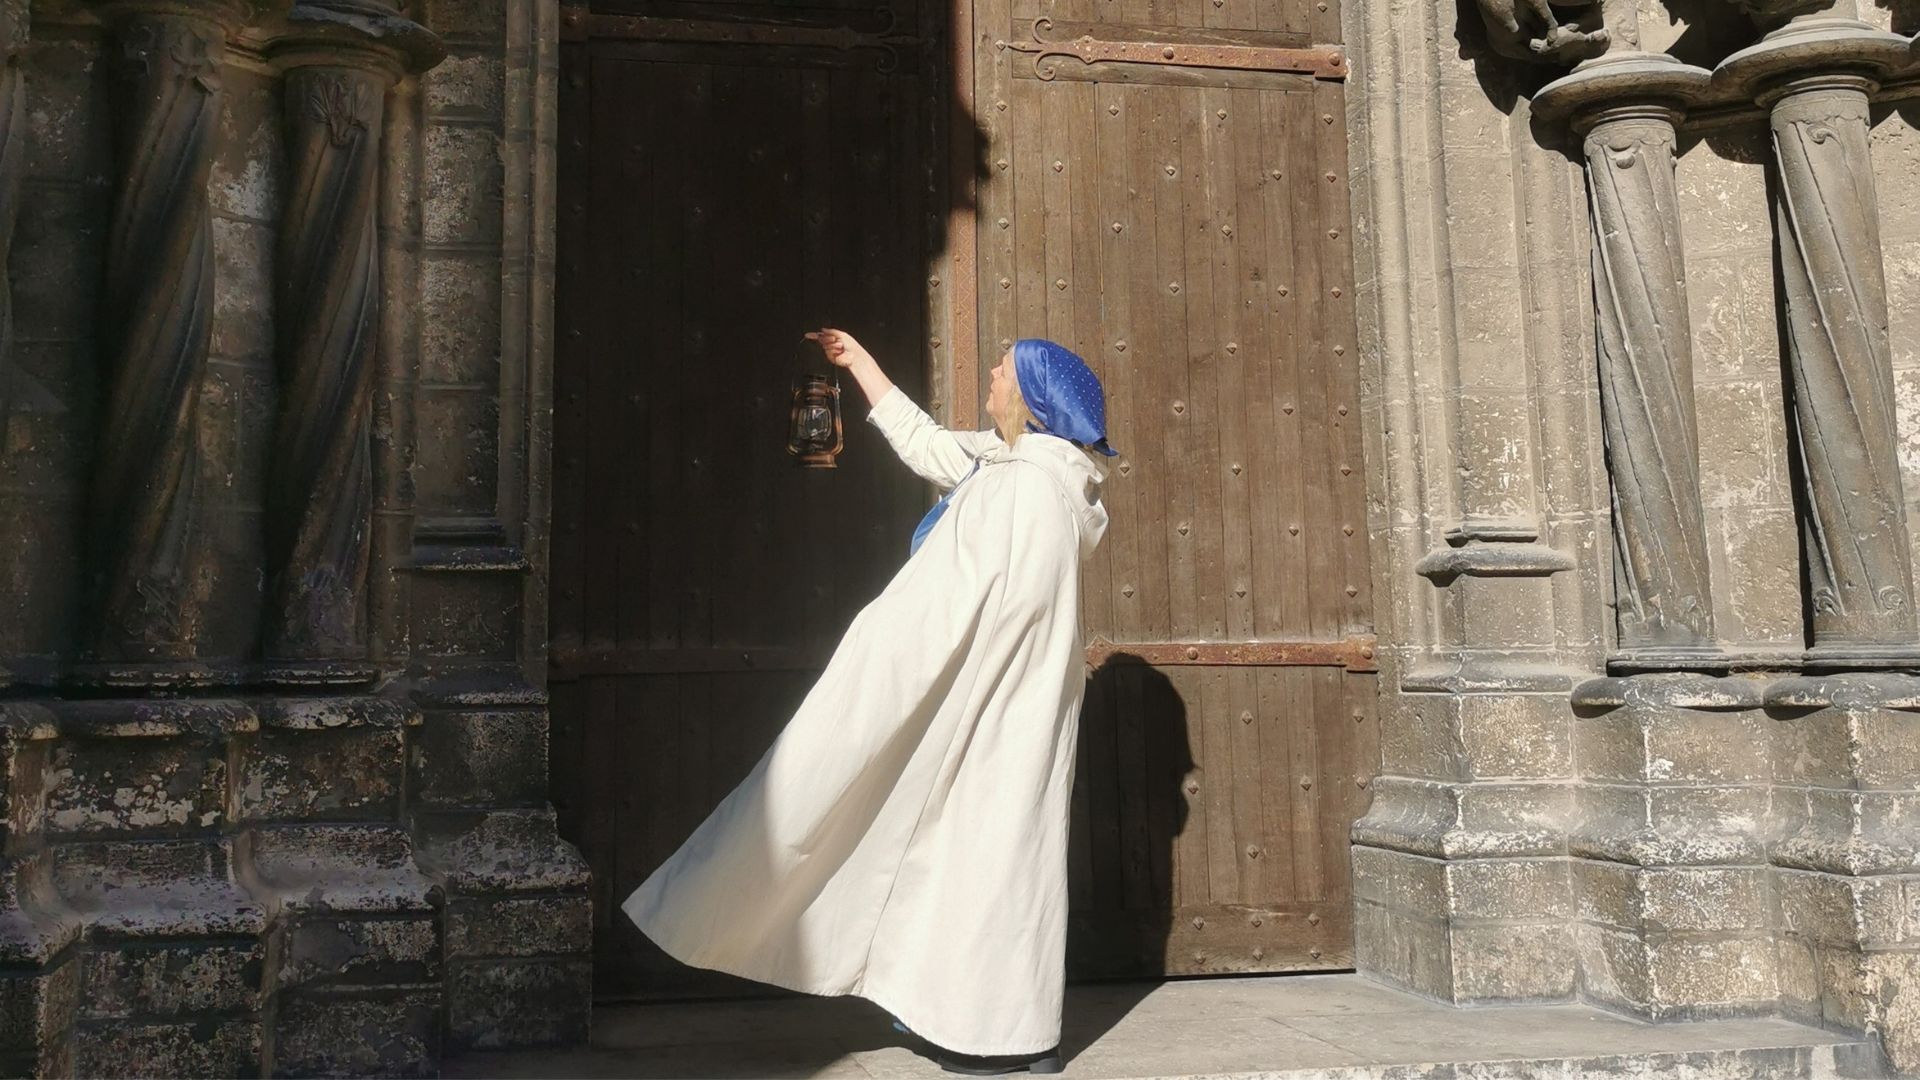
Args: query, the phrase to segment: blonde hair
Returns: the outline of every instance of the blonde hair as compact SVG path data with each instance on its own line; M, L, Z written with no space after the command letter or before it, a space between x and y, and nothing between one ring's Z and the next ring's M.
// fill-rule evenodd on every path
M1010 397L1005 424L999 431L1004 442L1011 446L1027 431L1027 424L1035 418L1021 391L1017 378L1011 380Z

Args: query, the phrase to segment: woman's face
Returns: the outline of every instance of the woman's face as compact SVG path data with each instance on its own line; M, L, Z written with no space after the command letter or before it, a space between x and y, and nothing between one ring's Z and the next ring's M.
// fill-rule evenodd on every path
M992 370L989 392L986 406L988 415L997 423L1003 423L1017 387L1012 350L1007 350Z

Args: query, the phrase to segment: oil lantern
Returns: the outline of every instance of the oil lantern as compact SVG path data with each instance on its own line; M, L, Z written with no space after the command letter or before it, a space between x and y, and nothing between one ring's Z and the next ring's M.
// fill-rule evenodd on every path
M833 468L844 445L841 410L840 387L825 376L805 373L794 380L788 449L805 468Z

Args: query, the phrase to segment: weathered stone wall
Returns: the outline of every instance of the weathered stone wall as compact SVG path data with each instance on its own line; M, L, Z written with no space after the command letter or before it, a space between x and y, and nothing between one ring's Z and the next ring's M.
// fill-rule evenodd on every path
M1354 830L1360 965L1378 977L1457 1003L1578 997L1654 1019L1771 1012L1878 1035L1898 1068L1920 1072L1917 762L1911 583L1920 424L1915 335L1920 329L1920 56L1911 51L1920 13L1903 2L1851 10L1774 3L1670 5L1654 0L1557 9L1558 30L1492 0L1457 6L1368 2L1348 7L1356 208L1378 596L1382 596L1382 767L1372 808Z
M0 14L0 242L11 284L11 335L0 320L0 733L7 829L0 869L7 951L0 962L0 1072L57 1075L431 1072L445 1050L583 1039L590 1002L586 866L555 834L546 792L545 553L556 11L533 0L435 0L386 15L337 7L13 1Z

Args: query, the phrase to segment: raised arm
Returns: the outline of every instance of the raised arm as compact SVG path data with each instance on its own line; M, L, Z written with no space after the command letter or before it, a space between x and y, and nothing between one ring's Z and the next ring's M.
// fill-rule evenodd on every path
M820 344L830 361L848 370L857 380L872 407L868 418L882 433L904 463L918 475L944 489L952 487L967 475L978 456L1003 443L996 431L951 431L941 426L885 376L872 356L850 336L842 331L826 329L805 335Z

